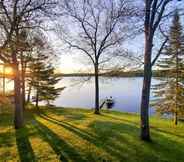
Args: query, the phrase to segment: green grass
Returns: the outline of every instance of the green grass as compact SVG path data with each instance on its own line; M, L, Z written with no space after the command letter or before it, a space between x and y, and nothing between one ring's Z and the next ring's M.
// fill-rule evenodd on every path
M61 161L66 162L120 162L184 162L184 123L180 123L177 127L173 125L171 121L157 118L158 117L152 117L150 122L151 124L151 128L152 142L150 143L141 141L139 138L139 116L134 114L103 111L102 115L94 115L90 110L57 108L55 109L42 109L40 114L33 110L25 111L25 128L16 131L13 127L13 120L12 113L5 112L0 114L0 161L5 162L11 161L12 162L20 161L25 162L33 162L37 161L44 162L48 161L53 162Z

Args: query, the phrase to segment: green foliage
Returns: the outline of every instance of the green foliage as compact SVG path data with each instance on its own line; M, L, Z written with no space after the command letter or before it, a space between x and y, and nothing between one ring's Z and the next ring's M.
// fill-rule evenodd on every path
M181 115L184 113L184 60L184 36L182 30L183 30L180 21L179 16L177 10L172 21L172 25L170 28L169 36L169 40L162 54L162 56L158 62L157 66L162 70L168 71L164 78L160 78L160 82L157 84L153 86L154 98L154 100L152 100L152 105L156 108L157 112L161 113L161 114L165 113Z
M59 96L60 92L65 88L63 87L56 88L57 83L61 80L61 77L57 76L54 72L55 68L50 64L47 61L48 57L44 55L40 54L39 57L33 59L32 63L30 65L30 69L31 79L29 82L30 86L32 86L36 92L36 97L38 100L39 101L47 101L48 104L50 104L50 101L56 100L54 99Z

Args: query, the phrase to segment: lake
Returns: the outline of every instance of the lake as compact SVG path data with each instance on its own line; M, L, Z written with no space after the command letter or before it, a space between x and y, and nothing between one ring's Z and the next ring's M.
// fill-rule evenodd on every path
M107 97L108 97L112 96L115 101L114 110L122 111L127 112L133 112L137 113L140 112L141 93L142 89L143 78L141 77L119 78L111 77L113 78L107 77L100 77L100 99L101 101ZM69 107L90 108L88 109L94 108L95 97L94 78L89 79L85 77L64 77L59 84L59 86L66 86L66 88L62 91L60 96L56 99L54 103L56 106ZM150 110L150 114L154 114L154 110L152 107ZM156 82L156 79L152 79L152 83ZM152 93L151 96L152 98Z

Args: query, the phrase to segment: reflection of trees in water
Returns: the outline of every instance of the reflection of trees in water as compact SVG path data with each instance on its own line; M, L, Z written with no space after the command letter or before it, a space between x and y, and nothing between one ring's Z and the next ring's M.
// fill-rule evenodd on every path
M69 80L70 84L66 86L69 88L70 86L70 88L73 87L77 88L81 88L86 85L89 84L93 83L91 84L93 84L94 76L85 76L81 77L70 77ZM100 83L105 84L112 84L112 78L110 77L100 77L99 80L100 78Z
M100 83L103 84L112 85L112 82L120 79L117 77L107 77L103 76L101 77L100 78Z
M107 98L108 98L112 97L115 102L114 109L122 111L126 111L135 112L139 111L139 106L141 94L142 80L144 79L141 77L115 77L101 76L100 79L100 105ZM60 83L63 85L67 87L63 92L60 97L55 103L58 105L64 105L70 107L74 106L75 107L90 107L90 108L94 107L93 100L94 102L94 90L95 92L94 85L94 78L90 77L91 80L84 83L85 84L81 83L81 79L84 80L88 78L88 77L84 78L78 77L63 77L63 79ZM152 81L152 83L155 83L155 77ZM134 101L132 102L129 101Z
M93 83L91 84L93 84L94 76L85 76L81 77L82 76L78 77L66 77L66 79L69 79L69 83L68 85L68 81L66 87L69 88L75 87L76 88L81 88L86 85L89 84ZM99 81L100 79L100 84L113 86L113 82L115 82L123 78L126 79L135 80L138 78L136 77L114 77L104 76L100 76Z
M117 100L117 98L116 98L118 94L117 93L119 92L113 92L113 94L110 93L110 91L114 91L112 89L116 88L118 85L121 90L121 87L123 91L125 84L129 87L130 86L135 86L136 83L137 86L135 87L140 87L140 84L142 84L142 77L114 77L104 76L100 76L99 81L101 82L99 83L100 89L101 99L103 100L107 97L113 96L113 99ZM71 89L80 90L81 88L91 91L92 89L92 92L95 85L94 84L94 77L92 76L87 76L82 77L63 77L63 81L60 82L65 86L67 91ZM155 80L156 79L153 79L153 83ZM130 85L133 84L135 84L134 85Z
M94 77L88 76L84 77L70 77L69 80L70 84L65 87L70 88L74 87L77 88L81 88L87 84L92 83L92 78Z
M114 81L115 82L122 79L129 79L130 81L135 80L138 78L136 77L115 77L104 76L100 77L100 83L110 85L114 86L112 85Z

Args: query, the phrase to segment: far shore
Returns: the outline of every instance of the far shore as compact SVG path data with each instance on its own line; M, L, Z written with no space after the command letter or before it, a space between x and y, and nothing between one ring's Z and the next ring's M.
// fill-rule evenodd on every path
M143 77L144 75L143 71L141 70L136 70L138 71L134 71L118 72L113 72L115 71L104 73L100 73L99 76L104 77ZM93 73L58 73L56 74L62 77L92 77L96 75ZM165 71L161 70L154 70L152 74L153 77L163 77L168 76L167 73L168 75L168 71L164 70Z

